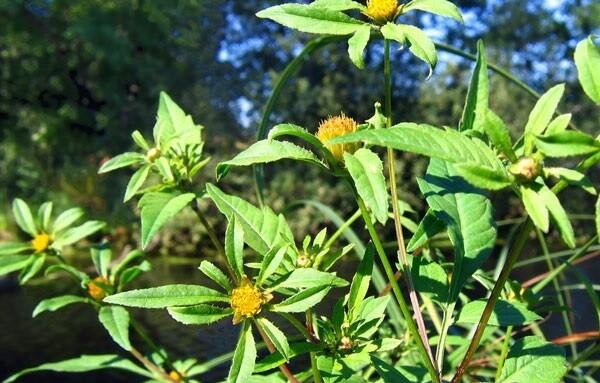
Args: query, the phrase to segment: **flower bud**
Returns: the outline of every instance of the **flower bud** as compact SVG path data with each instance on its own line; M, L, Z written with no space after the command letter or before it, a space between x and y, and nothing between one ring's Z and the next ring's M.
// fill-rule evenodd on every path
M523 157L509 167L509 172L518 178L521 182L529 182L535 180L541 173L542 167L539 161L534 158L530 157Z
M147 161L153 162L158 159L161 155L161 153L160 149L155 147L156 148L152 148L147 151L146 158L149 160Z
M398 13L398 8L399 8L397 0L369 0L367 3L367 9L365 13L368 17L372 19L379 24L383 24L389 21L393 21L396 17Z

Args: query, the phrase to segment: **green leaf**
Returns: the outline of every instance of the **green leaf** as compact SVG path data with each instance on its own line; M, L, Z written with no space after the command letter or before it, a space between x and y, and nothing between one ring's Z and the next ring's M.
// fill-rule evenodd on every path
M175 284L145 289L133 290L124 292L106 297L103 302L131 307L150 308L163 308L175 306L189 306L203 303L218 302L229 302L229 297L222 293L202 286L194 285L189 285Z
M334 144L357 142L362 142L366 144L390 147L397 150L411 152L448 161L454 163L471 163L497 170L503 170L504 166L497 158L493 150L487 147L483 142L476 138L471 138L455 130L449 129L443 130L424 124L402 123L388 129L366 130L342 136L329 141L329 143Z
M428 210L410 240L407 246L407 251L412 252L419 248L423 246L434 236L444 231L446 227L443 221L437 218L437 217L432 209L428 209Z
M50 228L49 228L51 217L53 206L53 202L44 202L40 207L38 211L38 216L37 218L40 225L40 228L42 232L48 233Z
M579 80L585 92L596 104L600 105L600 74L598 70L600 66L600 48L595 44L592 36L590 36L577 44L574 57L578 72Z
M79 208L72 208L65 211L58 216L54 222L52 226L52 234L56 234L67 228L82 217L84 215L84 211Z
M106 222L96 221L88 221L79 226L68 229L58 235L53 243L52 242L52 247L59 248L59 249L64 246L70 245L97 232L106 226Z
M600 197L599 197L596 203L595 208L595 216L596 232L600 239Z
M98 274L104 277L108 277L108 272L112 256L111 248L106 245L104 245L97 247L91 247L91 257L95 267Z
M359 196L363 199L368 209L373 213L375 217L382 225L386 223L389 209L387 188L385 178L383 174L383 165L378 155L366 148L361 148L353 154L348 153L344 153L344 160L347 168L353 180Z
M291 352L286 335L277 327L271 322L263 317L261 317L256 319L259 325L266 334L273 344L277 350L283 355L286 360L289 360Z
M324 8L298 4L284 4L282 5L274 6L261 11L256 14L257 17L270 19L278 23L290 28L309 33L332 35L347 35L352 34L366 24L353 18L341 12Z
M144 138L140 131L136 130L131 134L131 136L133 140L141 149L146 151L150 150L150 147L147 142Z
M467 131L472 129L476 131L483 132L489 110L489 88L488 67L486 51L483 41L479 40L477 45L478 53L476 64L474 68L466 98L465 105L459 126L459 131Z
M248 166L278 161L284 159L288 159L302 161L314 164L320 166L324 166L322 162L311 152L290 142L273 140L266 139L256 142L248 148L237 155L232 159L228 161L222 162L217 165L217 180L222 179L229 171L230 167L235 166Z
M536 136L543 134L552 119L565 90L565 84L560 84L555 86L545 93L537 102L530 114L525 129L525 133L524 149L525 155L530 155L533 150L534 140Z
M258 276L256 280L256 285L258 286L262 285L263 282L274 274L281 264L288 249L287 246L284 246L280 248L273 248L266 254L265 254L260 266L260 270Z
M563 349L536 336L529 336L517 340L511 347L497 383L558 383L562 381L562 377L567 373L567 365Z
M142 247L146 248L152 238L166 222L175 216L195 198L194 193L187 193L178 195L164 192L152 192L143 194L145 195L140 199L138 207L141 209L141 224Z
M260 209L252 205L241 198L223 193L220 189L210 183L205 186L208 194L221 212L231 221L233 215L243 229L244 239L250 247L260 254L265 254L272 248L279 244L283 238L293 238L291 231L283 218L280 219L271 209L267 207Z
M369 25L359 28L348 41L348 53L350 58L354 65L360 69L364 69L364 51L368 43L370 38L371 29Z
M10 273L16 271L20 270L28 266L34 260L33 256L29 255L13 255L4 255L0 257L0 275L5 275Z
M254 372L257 373L264 372L278 367L279 365L284 364L287 359L283 357L279 351L275 352L266 356L255 365ZM322 346L317 344L310 343L304 342L299 342L295 343L291 343L289 346L289 360L303 354L320 351L322 350Z
M384 383L429 383L428 374L427 370L421 367L415 366L395 367L380 359L376 355L371 355L371 360L373 365L382 379Z
M251 326L250 321L244 321L238 342L235 349L231 366L227 379L227 383L244 383L249 379L253 372L256 359L256 348Z
M572 118L572 114L562 114L554 119L548 126L545 132L545 135L551 135L564 132L567 129Z
M205 275L227 291L233 290L232 289L231 281L229 279L219 268L209 261L203 260L199 268Z
M100 308L99 315L99 320L112 338L119 346L128 351L131 351L132 347L129 338L129 327L130 319L129 314L125 308L116 306L104 306Z
M228 262L238 279L245 275L243 267L244 267L243 259L244 243L244 234L242 226L238 222L234 214L230 219L226 230L225 241L225 254Z
M421 256L413 257L411 272L416 290L421 294L423 294L438 303L443 304L448 301L449 287L449 283L448 276L444 269L438 263L432 262L428 262Z
M15 242L7 243L0 243L0 263L2 257L9 255L16 255L20 253L29 250L29 251L34 251L30 242L13 243Z
M299 268L294 270L271 286L270 289L282 289L284 288L289 289L310 288L327 286L334 287L343 287L348 285L348 282L343 279L338 277L333 273L321 271L311 268Z
M496 229L494 223L492 205L488 198L477 189L464 182L457 174L451 164L432 158L426 176L418 180L418 184L430 207L435 213L438 219L442 220L448 228L448 234L455 250L455 255L453 273L450 289L449 301L454 301L457 297L464 284L489 256L495 244L496 238Z
M126 255L123 259L119 259L112 269L111 273L113 278L117 276L127 267L134 261L145 256L143 252L139 250L133 250Z
M47 371L77 373L101 370L106 369L114 369L126 371L149 378L154 376L144 369L138 366L132 362L118 355L104 354L106 355L83 355L79 357L58 362L49 363L45 363L35 367L23 370L7 378L3 383L11 383L23 376L34 372Z
M144 163L145 159L145 155L135 152L127 152L116 156L112 158L103 164L98 171L99 174L103 174L109 172L122 168L140 164Z
M535 139L536 146L546 157L563 157L584 155L599 152L600 150L600 142L587 134L580 132L571 130L546 136L537 136Z
M502 119L491 110L488 109L483 126L486 134L495 147L508 158L512 162L517 162L517 157L512 147L512 142L509 131Z
M549 213L544 200L538 193L536 190L526 186L521 186L520 188L523 204L529 216L537 227L544 232L547 233L549 228Z
M529 324L542 319L544 319L534 312L529 310L523 303L517 301L511 302L500 299L496 303L488 324L494 326L520 326ZM463 324L477 324L481 317L487 302L486 300L476 300L466 304L461 310L456 320L456 323Z
M60 271L65 272L74 277L77 282L81 282L83 286L90 280L89 276L83 272L69 265L63 264L55 264L48 267L45 271L45 275L49 275L55 272Z
M325 285L312 287L295 294L281 302L273 305L270 311L287 313L296 312L303 312L317 304L325 297L331 288L331 286Z
M46 258L46 254L41 254L32 256L33 260L24 267L19 275L19 284L24 285L30 280L37 275L37 273L41 270L44 265Z
M396 41L404 45L407 41L410 45L409 50L416 56L430 65L430 72L434 69L437 63L437 55L434 43L422 30L414 26L401 24L388 23L381 27L381 31L385 39Z
M510 186L512 183L505 171L496 170L475 164L470 164L455 164L454 167L457 172L471 184L482 189L495 190L499 190Z
M151 165L145 165L139 169L133 174L128 183L125 193L123 201L124 203L129 201L139 190L145 182L148 176L149 172L151 168Z
M404 13L415 10L419 10L435 14L446 17L452 18L462 23L464 22L460 11L458 7L451 2L446 0L413 0L402 7L402 12Z
M80 296L70 295L65 295L61 296L55 297L40 301L32 313L32 317L36 317L40 314L48 311L53 312L66 306L75 303L88 303L91 301L88 299Z
M577 186L581 188L587 192L593 195L597 194L596 190L590 179L584 174L575 170L570 169L566 168L556 167L547 167L543 169L546 177L553 176L558 178L563 181L568 183L568 184Z
M354 318L355 312L359 310L370 286L371 276L373 270L374 254L374 250L373 246L369 246L352 280L347 305L350 318Z
M330 10L339 11L353 10L356 9L360 10L364 10L367 8L361 4L356 1L350 0L316 0L309 4L312 7L319 7L326 8Z
M562 239L569 248L575 248L575 238L574 231L568 216L558 198L548 187L544 185L541 188L538 193L543 200L550 214L558 227Z
M17 224L23 231L29 234L34 238L38 232L36 225L28 205L21 199L17 198L13 200L12 207L14 217Z
M181 307L168 307L168 313L177 321L187 325L204 325L213 323L232 315L233 311L231 308L224 308L211 305L201 304L200 305Z
M194 123L191 117L184 112L165 92L160 92L159 106L157 114L157 121L153 130L154 139L162 152L166 152L173 143L180 143L186 145L203 144L201 134L203 127Z

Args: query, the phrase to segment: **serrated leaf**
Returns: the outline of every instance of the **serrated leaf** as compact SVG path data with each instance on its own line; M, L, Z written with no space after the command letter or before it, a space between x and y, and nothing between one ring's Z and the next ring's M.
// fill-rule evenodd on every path
M237 155L232 159L228 161L222 162L217 165L217 180L222 179L229 171L230 167L235 166L249 166L257 164L261 164L275 162L284 159L288 159L302 161L324 167L323 163L311 152L290 142L273 140L266 139L256 142L248 148Z
M374 256L374 250L373 246L369 246L364 256L359 265L355 275L352 280L347 305L350 318L354 318L355 311L360 310L363 301L369 289L373 268Z
M567 129L572 118L572 114L562 114L554 119L548 126L545 132L545 135L551 135L564 132Z
M256 373L264 372L276 368L287 360L283 357L279 351L275 352L266 356L256 364L254 371ZM321 350L323 346L316 344L304 342L298 342L289 344L289 360L303 354L311 352L316 352Z
M18 255L13 254L9 255L4 255L0 257L0 275L5 275L12 272L20 270L28 266L33 260L33 256L29 255Z
M178 195L164 192L152 192L145 194L140 200L138 205L141 210L141 227L142 247L145 248L149 243L152 238L166 222L172 218L191 202L196 196L192 193L187 193Z
M364 69L364 51L369 41L370 37L371 30L370 26L364 26L356 31L353 35L348 41L348 53L350 58L354 65L360 69Z
M455 130L449 129L443 130L425 124L401 123L389 129L366 130L342 136L329 141L329 143L334 144L361 142L371 145L390 147L397 150L411 152L437 158L454 163L471 163L501 171L505 168L497 158L494 152L481 141L475 138L471 138Z
M34 238L38 232L34 219L28 205L21 199L17 198L13 200L12 207L14 217L17 224L23 231L29 234Z
M64 246L70 245L79 241L97 232L106 226L106 222L96 221L88 221L76 227L70 228L63 232L58 235L53 243L52 242L52 247L59 248L59 249Z
M352 34L366 24L341 12L321 7L314 7L309 5L293 4L284 4L268 8L257 13L257 17L270 19L278 23L290 28L309 33L332 35L347 35Z
M429 209L428 210L415 231L409 242L407 246L407 251L412 252L419 248L423 246L434 236L445 230L446 226L442 220L438 219L433 210Z
M163 308L177 306L189 306L203 303L218 302L229 302L229 296L212 289L196 285L189 285L176 284L144 289L132 290L109 296L103 300L107 303L121 305L130 307L151 308Z
M600 105L600 74L598 70L600 67L600 48L595 43L592 36L590 36L577 44L574 57L578 72L578 75L580 83L585 92L595 103Z
M17 255L28 250L33 252L33 248L30 242L16 242L18 243L10 242L0 243L0 262L2 257L8 256Z
M427 370L421 367L415 366L404 366L395 367L391 365L374 355L371 355L371 359L373 366L377 371L384 383L427 383L429 382Z
M202 304L198 305L181 307L168 307L168 313L177 321L187 325L204 325L213 323L232 315L233 311L231 308L224 308L211 305Z
M455 250L454 266L449 299L454 302L467 279L480 267L490 254L495 244L496 233L491 202L481 191L469 185L459 177L451 164L432 158L426 176L418 180L418 184L430 207L435 213L438 219L442 220L448 228L448 234Z
M517 301L511 302L500 299L496 303L487 325L496 326L520 326L529 324L543 319L541 316L530 310L522 303ZM460 311L455 323L464 324L477 324L481 317L487 302L486 300L476 300L466 304Z
M143 163L145 160L145 155L135 152L127 152L118 155L112 158L103 164L98 171L98 174L102 174L126 167Z
M250 247L260 254L265 254L272 248L280 243L283 238L293 238L291 231L284 219L280 219L271 209L267 207L260 209L238 197L226 194L212 184L207 184L206 189L208 194L221 212L231 221L233 215L237 221L241 226L244 233L244 239Z
M159 106L157 114L157 121L153 130L154 139L162 152L167 152L170 146L176 143L181 143L184 145L203 144L201 135L203 128L201 125L196 125L190 115L188 115L175 103L167 93L161 91L159 101Z
M531 112L527 123L525 127L524 146L525 155L529 155L532 153L535 137L544 133L553 116L564 93L565 88L564 84L559 84L550 89L539 99Z
M243 258L244 238L244 234L242 226L238 222L234 214L230 219L226 230L225 241L225 254L228 262L238 279L245 275L243 267L244 267Z
M230 370L227 379L227 383L245 383L253 373L256 357L256 348L251 328L250 321L244 321L238 342L235 349Z
M227 291L230 291L232 288L231 282L227 276L216 266L212 263L204 259L201 263L199 268L205 275Z
M319 7L326 8L330 10L341 11L351 10L355 9L362 10L366 9L366 7L356 1L350 0L316 0L309 4L312 7Z
M420 29L414 26L401 24L388 23L381 27L381 31L385 39L396 41L403 45L409 42L409 50L417 57L427 63L430 67L430 72L434 69L437 63L437 54L435 45L431 39Z
M581 132L568 130L563 132L545 136L539 136L535 137L535 143L537 148L547 157L563 157L584 155L599 152L600 150L600 142L587 134Z
M568 247L572 249L575 248L575 236L574 231L568 216L558 198L548 187L544 185L541 188L538 193L543 200L549 212L556 224L563 240Z
M344 153L344 161L353 181L359 195L364 201L367 207L381 224L385 224L388 218L389 206L387 188L385 178L383 174L383 165L378 155L366 148L361 148L353 154L348 153Z
M287 246L284 246L280 248L273 247L267 254L265 254L260 266L259 274L256 280L256 285L259 286L267 279L273 275L279 267L283 260L288 249Z
M449 283L448 276L442 266L434 262L428 262L421 256L417 257L413 257L413 261L411 269L412 276L416 290L421 294L423 294L429 297L436 302L442 304L446 303L448 299L449 289Z
M332 287L327 285L320 286L312 287L295 294L281 302L273 305L270 311L277 312L291 313L296 312L303 312L317 304L325 297Z
M537 191L527 186L521 186L520 188L523 204L529 216L537 227L544 232L547 233L549 228L549 213L543 198L539 195Z
M487 114L489 111L489 84L487 59L485 47L483 41L479 40L477 46L478 54L476 63L471 78L459 127L459 131L467 131L472 129L476 131L483 132Z
M536 336L529 336L517 340L511 347L507 358L504 364L498 383L520 383L524 382L533 383L559 383L567 371L566 360L564 354L564 350L560 347L547 342L541 338Z
M99 320L111 337L119 346L128 351L130 351L132 348L129 338L129 325L130 319L129 314L125 308L116 306L104 306L100 308L99 315Z
M52 312L56 311L68 305L75 303L87 303L91 301L86 298L80 296L70 295L65 295L42 300L38 304L35 308L32 314L32 317L36 317L42 313L49 311Z
M52 226L52 234L56 234L70 226L84 215L84 211L79 208L72 208L65 211L58 216L54 222Z
M271 289L295 289L321 287L325 286L340 287L348 286L348 282L341 278L336 276L335 273L326 272L314 269L315 268L299 268L294 270L273 284L275 285L270 286Z
M265 318L261 317L256 319L259 325L264 331L267 336L271 341L277 350L283 355L286 360L290 360L289 359L291 352L286 336L280 329L271 322Z
M512 142L509 131L502 119L491 110L488 109L485 118L483 126L485 133L496 148L507 157L510 161L515 162L517 161L517 157L512 147Z
M449 1L445 0L413 0L402 7L403 14L404 13L415 10L419 10L435 14L446 17L452 18L462 23L464 22L461 13L459 9L456 5Z
M101 370L106 369L114 369L126 371L149 378L154 376L144 369L138 366L132 362L118 355L104 354L106 355L83 355L79 357L58 362L46 363L40 365L36 367L25 369L5 379L3 383L10 383L14 382L21 377L28 374L41 371L47 371L62 372L77 373Z
M149 165L145 165L139 169L133 174L128 183L126 189L123 201L124 203L129 201L139 190L145 182L148 176L151 166Z
M544 170L546 176L553 176L558 178L571 185L577 186L581 188L587 192L593 195L597 194L596 190L590 179L584 174L575 170L566 168L554 167L545 167Z
M457 172L471 184L482 189L493 190L499 190L510 186L512 183L505 171L494 170L487 167L466 163L468 164L455 164L454 168L455 168Z

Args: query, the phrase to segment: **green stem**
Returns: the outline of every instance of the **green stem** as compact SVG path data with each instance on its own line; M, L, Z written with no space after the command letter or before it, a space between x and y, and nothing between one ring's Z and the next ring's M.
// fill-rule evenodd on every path
M540 229L536 227L536 234L541 248L546 261L549 273L553 273L555 269L554 263L550 257L550 253L547 244L543 235ZM557 279L553 277L552 283L557 295L557 299L558 303L561 307L565 307L565 300L563 296L563 293L560 289L560 285ZM569 314L564 309L561 313L562 320L567 334L571 335L573 332L572 326L569 318ZM577 359L577 349L576 342L570 342L570 346L572 355Z
M368 231L370 235L384 269L386 275L404 318L410 334L414 338L418 350L429 373L433 383L440 383L440 379L439 374L432 361L428 353L426 346L424 345L404 297L400 289L397 281L384 249L380 238L375 228L368 211L362 199L356 194L355 198L358 204Z
M443 371L444 354L445 350L445 345L450 327L452 323L452 317L454 313L456 302L450 302L452 303L447 303L443 313L442 325L440 333L439 340L436 350L436 356L437 366L441 375Z
M326 241L323 247L324 248L328 248L332 246L338 238L342 235L344 231L348 228L359 218L360 218L361 214L360 210L357 210L353 215L340 226L338 228L334 234Z
M402 267L402 271L417 325L420 338L426 349L429 357L433 363L433 356L427 335L427 331L414 285L406 251L405 242L402 227L402 218L398 204L398 195L395 164L395 154L393 148L387 148L387 157L392 206L398 250L398 257ZM390 41L384 38L384 48L385 106L386 124L387 128L391 128L393 123L392 118L392 81L391 72Z
M512 336L513 326L508 326L506 331L501 353L500 358L498 362L498 365L495 378L496 381L499 381L503 367L505 361L509 351L510 341Z
M319 370L315 351L309 353L310 357L312 374L313 374L313 383L323 383L323 379ZM314 341L315 337L313 323L313 314L312 309L308 309L306 313L306 326L308 334L307 341Z

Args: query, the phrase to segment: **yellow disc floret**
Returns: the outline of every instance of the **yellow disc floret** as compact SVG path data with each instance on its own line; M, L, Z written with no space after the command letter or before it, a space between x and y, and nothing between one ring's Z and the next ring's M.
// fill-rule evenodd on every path
M158 159L161 155L161 153L160 149L156 148L152 148L147 151L146 156L148 160L148 161L153 162Z
M101 301L103 299L107 296L106 288L110 285L110 281L104 277L100 276L94 279L87 284L88 293L91 297L97 301Z
M271 298L269 294L265 294L259 289L252 285L251 281L246 277L243 277L239 287L233 289L231 296L231 306L233 310L233 323L236 324L247 318L253 317L259 313L263 304L267 303Z
M317 138L322 142L338 161L343 161L343 156L345 152L352 154L358 149L358 143L342 144L328 144L327 142L332 139L356 132L358 124L355 120L346 116L343 113L339 116L330 117L322 122L321 123L316 134Z
M50 245L52 241L51 236L45 233L40 233L42 234L38 234L32 239L31 244L35 251L35 252L39 253L44 251L47 250Z
M177 382L181 382L183 377L182 376L180 373L174 370L172 370L169 374L169 376L172 380Z
M367 5L367 9L365 14L376 22L381 24L385 23L389 21L393 21L397 15L399 6L397 0L368 0Z

